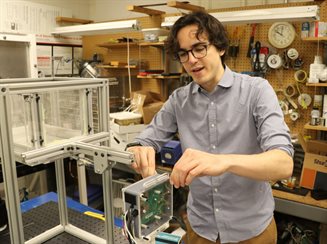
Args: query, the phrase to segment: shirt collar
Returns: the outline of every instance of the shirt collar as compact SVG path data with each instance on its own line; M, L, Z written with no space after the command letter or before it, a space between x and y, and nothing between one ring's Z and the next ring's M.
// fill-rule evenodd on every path
M223 75L220 81L219 80L218 86L225 87L223 88L228 88L232 86L234 79L233 73L226 64L225 66L225 70ZM194 81L194 85L192 90L192 94L193 94L202 90L200 86L195 82Z
M225 67L225 71L221 79L218 84L218 86L221 86L225 88L228 88L232 86L234 79L233 73L226 64Z

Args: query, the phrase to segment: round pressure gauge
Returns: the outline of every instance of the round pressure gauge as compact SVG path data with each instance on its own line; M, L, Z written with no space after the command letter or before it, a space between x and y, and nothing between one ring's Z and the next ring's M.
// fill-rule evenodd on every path
M275 22L269 29L268 35L268 39L271 45L275 47L280 49L285 48L292 44L295 38L296 34L295 27L294 29L293 25L287 22Z

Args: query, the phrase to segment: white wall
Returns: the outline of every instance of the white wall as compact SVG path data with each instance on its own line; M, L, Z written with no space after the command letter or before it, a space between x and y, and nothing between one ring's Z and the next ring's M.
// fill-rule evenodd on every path
M145 14L131 12L126 10L128 5L140 5L160 3L164 3L169 0L151 0L153 1L145 0L89 0L90 6L90 19L91 19L97 22L101 21L105 21L119 19L133 18L137 17L146 16ZM289 3L296 2L303 2L314 1L312 0L218 0L187 0L192 4L202 6L208 9L215 9L231 7L236 7L253 5L272 4L282 3L289 2ZM174 8L166 7L160 6L162 7L152 7L150 8L161 10L167 13L177 13L180 11Z
M96 22L120 19L132 18L146 16L145 14L127 11L127 5L139 5L161 3L167 2L170 0L151 0L153 1L145 0L26 0L24 1L35 3L43 4L58 7L65 8L72 11L73 17L77 18L90 19ZM232 7L236 7L252 5L273 4L289 2L301 2L314 1L312 0L218 0L188 0L192 4L202 6L208 9L214 9ZM161 10L167 13L177 13L184 10L161 6L159 7L152 7L150 8ZM0 0L1 1L16 1L14 0Z
M43 4L62 8L65 8L72 11L73 17L77 18L90 19L89 12L91 1L89 0L25 0L25 1L33 3ZM4 1L2 0L0 0L0 1ZM15 0L10 0L13 1Z
M0 0L0 32L41 34L50 34L53 29L58 25L55 19L58 16L72 17L89 19L89 8L90 3L89 0Z

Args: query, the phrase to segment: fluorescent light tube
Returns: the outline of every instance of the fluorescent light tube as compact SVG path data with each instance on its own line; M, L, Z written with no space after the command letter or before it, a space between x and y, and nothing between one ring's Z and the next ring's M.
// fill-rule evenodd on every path
M279 21L310 21L319 20L319 7L316 5L312 5L308 6L301 6L293 7L275 8L261 9L249 10L237 11L223 12L209 13L216 18L221 22L225 24L255 23L259 23ZM178 19L182 16L175 16L171 17L166 17L164 22L162 23L162 27L169 27L173 25L177 19Z
M140 28L139 24L137 20L128 20L124 21L114 21L110 22L96 23L80 25L76 25L60 27L56 27L52 34L69 35L92 35L103 34L114 33L132 31L138 31Z

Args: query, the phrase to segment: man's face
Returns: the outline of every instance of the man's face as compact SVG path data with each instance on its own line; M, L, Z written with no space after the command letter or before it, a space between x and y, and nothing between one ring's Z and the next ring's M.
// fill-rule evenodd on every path
M193 80L197 83L203 88L209 92L213 90L218 83L224 73L224 69L221 61L221 57L224 53L224 51L218 51L212 44L211 46L209 42L206 34L199 35L199 39L197 39L196 34L198 28L197 25L190 25L184 27L178 32L177 37L181 50L188 50L193 49L193 53L198 53L200 58L194 57L191 52L184 53L183 56L188 55L188 59L183 65L188 74L192 76ZM204 57L201 56L206 53ZM202 49L205 48L206 50Z

